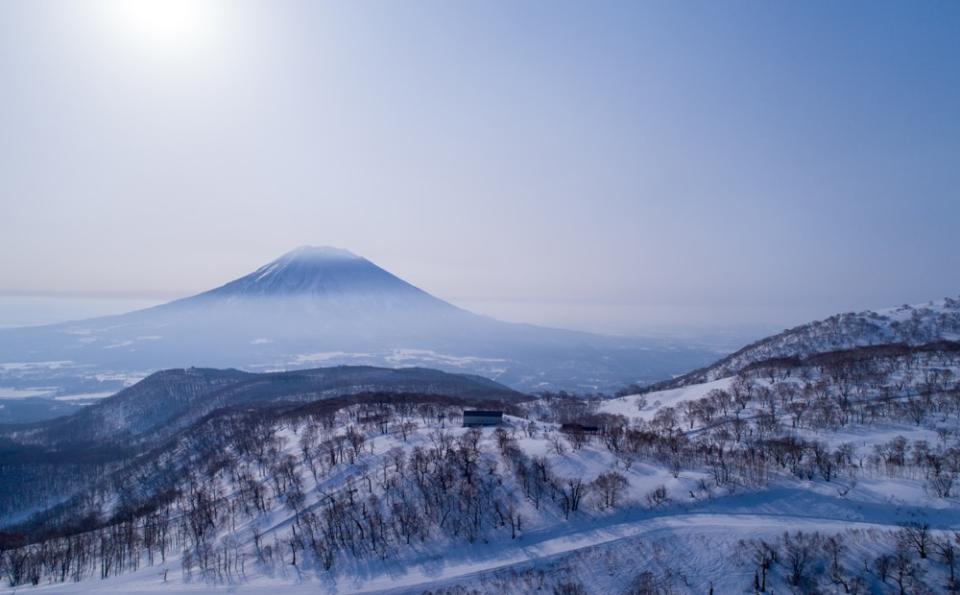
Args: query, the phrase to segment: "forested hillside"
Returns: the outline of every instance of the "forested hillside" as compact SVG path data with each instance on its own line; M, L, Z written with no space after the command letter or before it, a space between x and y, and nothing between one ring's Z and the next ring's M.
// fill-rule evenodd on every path
M347 593L391 588L406 592L459 593L520 593L543 588L561 593L814 592L940 592L952 589L960 514L956 496L960 459L960 344L874 346L756 362L736 375L705 384L608 399L553 394L506 404L506 423L499 428L459 428L465 402L432 395L356 395L291 407L223 412L203 419L164 448L130 463L63 505L8 531L2 567L11 585L83 582L84 590L149 587L174 591L231 585L242 590L269 590L279 585Z

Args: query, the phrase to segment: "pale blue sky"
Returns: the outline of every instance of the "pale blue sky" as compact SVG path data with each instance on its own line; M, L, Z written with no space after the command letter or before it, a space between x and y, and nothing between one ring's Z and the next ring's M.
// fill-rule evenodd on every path
M499 318L624 333L752 324L782 326L841 311L921 301L960 293L958 235L960 208L960 3L948 2L346 2L199 0L200 12L151 13L159 0L147 0L143 13L125 13L115 0L2 0L0 15L0 294L65 294L161 299L197 292L238 276L303 243L349 248L440 297Z

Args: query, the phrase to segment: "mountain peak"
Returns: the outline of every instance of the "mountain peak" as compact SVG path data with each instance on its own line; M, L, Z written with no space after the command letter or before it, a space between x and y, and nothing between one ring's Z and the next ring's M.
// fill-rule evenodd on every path
M254 272L204 294L219 297L247 297L252 298L301 296L334 298L351 295L424 294L418 289L367 260L345 249L326 246L301 246L258 268Z
M347 250L335 247L327 246L316 246L302 245L293 250L284 254L274 262L286 262L297 261L306 262L322 260L363 260L362 258Z

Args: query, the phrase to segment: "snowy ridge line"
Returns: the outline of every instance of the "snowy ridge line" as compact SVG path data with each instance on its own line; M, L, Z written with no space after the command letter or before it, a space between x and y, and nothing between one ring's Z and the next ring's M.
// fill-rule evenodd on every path
M769 366L789 368L827 363L834 363L839 360L878 357L890 357L912 353L960 352L960 341L948 340L938 340L916 345L904 343L888 343L873 345L854 346L849 348L804 354L778 356L752 361L736 369L729 365L744 358L759 346L764 345L773 338L759 341L717 361L709 366L703 367L673 379L658 382L640 388L637 394L656 392L704 383Z
M728 419L722 419L710 425L702 426L687 430L682 430L681 433L686 436L694 436L698 434L710 431L741 420L745 422L750 421L754 421L762 414L752 413L749 415ZM850 405L861 405L873 403L879 403L885 400L897 402L930 395L932 393L916 391L911 393L887 397L880 397L848 400ZM777 419L784 419L790 416L787 413Z

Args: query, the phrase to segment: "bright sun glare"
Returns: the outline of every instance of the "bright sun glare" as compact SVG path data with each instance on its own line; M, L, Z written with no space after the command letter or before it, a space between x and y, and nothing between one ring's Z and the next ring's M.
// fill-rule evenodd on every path
M151 51L169 53L192 52L209 41L212 34L212 19L209 0L110 0L107 5L108 15L121 33Z

